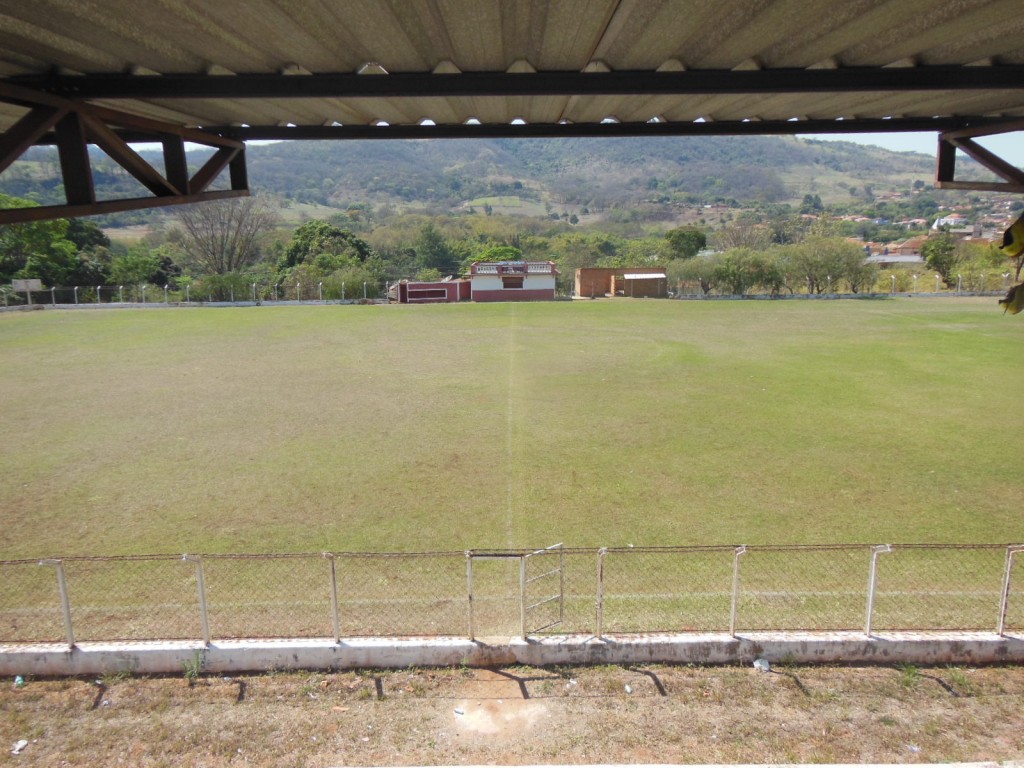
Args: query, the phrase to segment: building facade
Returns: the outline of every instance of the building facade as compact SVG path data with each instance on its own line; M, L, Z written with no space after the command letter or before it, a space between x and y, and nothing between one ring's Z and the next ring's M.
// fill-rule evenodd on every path
M474 262L470 270L471 297L474 302L555 300L556 294L556 280L558 272L553 261L506 261L502 262Z

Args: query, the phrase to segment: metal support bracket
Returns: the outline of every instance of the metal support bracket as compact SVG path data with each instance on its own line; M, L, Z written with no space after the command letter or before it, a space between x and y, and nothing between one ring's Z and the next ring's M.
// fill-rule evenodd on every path
M944 131L939 134L936 173L936 187L942 189L1024 193L1024 171L1018 168L977 143L974 139L979 137L1024 131L1024 121L1019 120L1002 124ZM956 162L956 153L958 149L1004 181L998 182L977 182L959 181L955 180Z

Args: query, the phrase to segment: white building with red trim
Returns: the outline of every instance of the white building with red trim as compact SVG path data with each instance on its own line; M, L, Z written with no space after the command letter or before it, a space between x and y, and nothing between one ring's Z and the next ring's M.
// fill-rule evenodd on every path
M556 280L558 272L553 261L505 261L501 262L474 262L470 269L471 299L477 302L554 300L556 293Z

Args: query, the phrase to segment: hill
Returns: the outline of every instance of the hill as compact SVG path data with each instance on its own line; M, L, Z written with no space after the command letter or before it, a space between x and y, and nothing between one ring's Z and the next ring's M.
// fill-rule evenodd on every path
M429 207L442 211L497 204L534 214L556 207L595 211L646 204L715 203L747 204L800 201L805 194L819 195L825 203L849 201L872 191L903 191L932 178L934 159L922 154L897 152L845 142L757 136L743 137L620 138L614 139L519 139L283 142L249 146L249 176L254 189L296 203L344 209L354 202ZM0 177L0 192L48 203L61 203L62 191L56 177L56 150L36 147ZM146 194L138 183L99 151L94 149L96 185L100 198ZM160 152L142 152L157 168L162 167ZM189 160L196 168L204 160L204 152L192 152ZM157 214L142 212L123 216L139 218Z
M915 180L928 180L933 171L934 159L917 153L896 153L846 142L831 142L775 137L690 137L664 138L318 142L279 143L250 149L250 175L254 186L303 202L342 207L354 199L398 204L427 203L455 207L480 198L505 195L557 205L586 206L593 209L630 206L647 201L719 202L733 200L741 203L798 201L807 193L849 200L849 189L909 189Z

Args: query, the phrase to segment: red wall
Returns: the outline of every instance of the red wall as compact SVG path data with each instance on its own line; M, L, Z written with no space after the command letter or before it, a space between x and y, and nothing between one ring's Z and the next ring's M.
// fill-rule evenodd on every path
M399 303L447 303L470 299L470 282L465 280L453 280L455 281L422 282L399 283Z
M555 289L530 290L522 289L510 289L506 290L474 291L472 296L474 302L514 301L555 300Z

